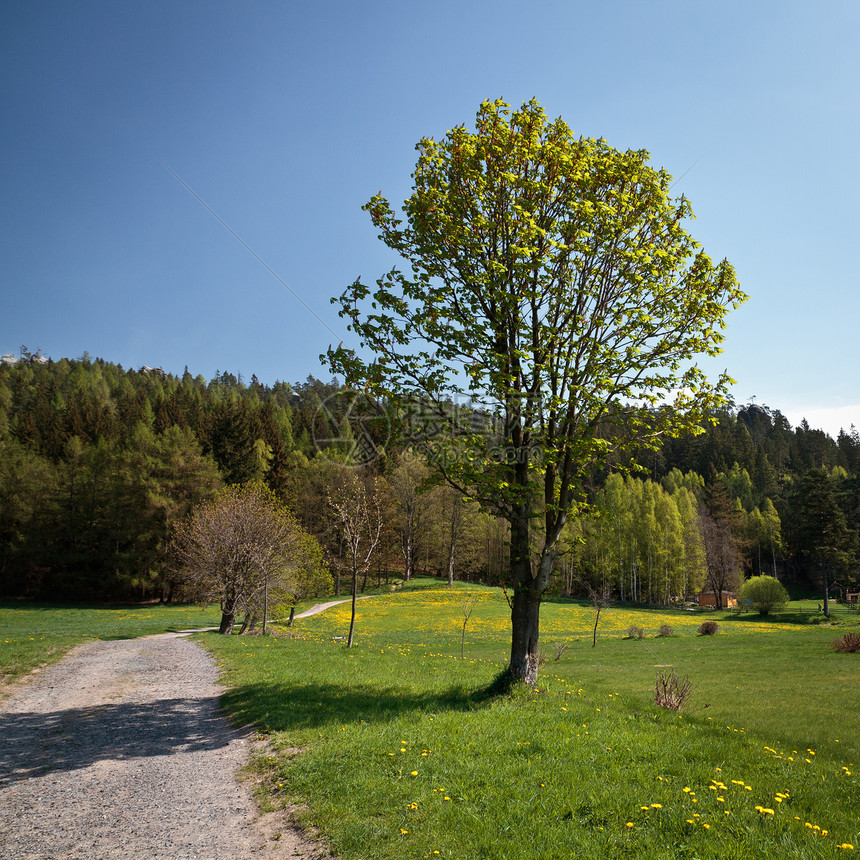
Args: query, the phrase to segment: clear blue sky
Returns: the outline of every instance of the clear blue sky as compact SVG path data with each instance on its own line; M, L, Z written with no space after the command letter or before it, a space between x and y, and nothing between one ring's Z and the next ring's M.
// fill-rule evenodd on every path
M379 189L397 204L408 195L417 139L472 121L482 99L501 97L516 105L533 96L584 136L603 136L616 148L644 148L675 177L698 215L691 231L714 259L731 259L751 300L730 317L724 356L710 367L728 370L737 380L735 400L761 402L833 433L860 420L857 332L860 308L857 272L860 116L860 3L845 2L619 2L471 0L326 2L76 2L8 3L0 33L1 79L0 352L17 353L21 344L55 358L92 354L131 368L145 364L212 377L219 368L270 382L328 375L316 356L346 335L329 299L360 275L369 283L394 263L360 206ZM182 183L202 199L266 265L229 232Z

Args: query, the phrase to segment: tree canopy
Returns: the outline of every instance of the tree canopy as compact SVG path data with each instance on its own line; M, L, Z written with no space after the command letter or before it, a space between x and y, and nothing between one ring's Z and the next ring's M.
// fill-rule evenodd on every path
M304 532L287 509L267 487L260 483L225 487L212 501L199 505L187 520L177 527L171 547L175 576L183 592L204 605L218 600L222 610L221 633L231 634L237 613L244 609L247 619L261 617L265 623L267 611L277 605L294 605L300 596L325 594L330 591L331 579L323 560L322 551L316 540Z
M618 151L601 139L576 138L563 119L550 121L534 99L513 112L502 100L481 104L473 132L459 125L438 141L426 137L419 142L413 189L399 216L380 193L365 205L383 241L409 263L409 272L392 269L371 288L356 280L335 302L371 358L342 345L326 354L333 371L412 417L411 437L453 484L511 523L512 645L509 673L532 683L537 678L540 601L552 572L559 537L570 513L583 498L585 482L595 465L632 445L653 446L663 436L693 431L724 399L728 376L709 382L693 359L698 354L717 355L727 312L746 299L727 260L715 265L684 229L693 212L686 198L670 199L670 174L649 166L647 151ZM487 420L476 427L475 402ZM470 398L467 422L458 406Z
M744 582L739 593L739 597L743 604L747 602L761 615L768 615L771 610L777 609L788 603L790 597L784 586L773 577L766 575L754 576Z

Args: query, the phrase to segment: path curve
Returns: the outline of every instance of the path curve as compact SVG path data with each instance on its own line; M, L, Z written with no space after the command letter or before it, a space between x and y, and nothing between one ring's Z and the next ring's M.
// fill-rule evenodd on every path
M341 604L350 602L352 598L350 598L333 601L315 605L303 612L294 616L297 619L309 617L322 612L328 609ZM366 595L362 596L359 596L355 599L360 600L368 599L374 595Z
M0 703L0 856L25 860L217 860L330 856L307 842L283 819L263 827L247 786L237 781L237 772L249 759L251 737L231 728L221 712L217 665L209 654L189 640L173 633L131 640L91 642L78 647ZM276 841L266 838L267 832L281 835Z

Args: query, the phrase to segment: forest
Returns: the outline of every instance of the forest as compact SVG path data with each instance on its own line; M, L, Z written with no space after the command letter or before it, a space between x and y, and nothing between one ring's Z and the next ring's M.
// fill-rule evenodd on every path
M166 553L173 534L193 510L227 486L263 482L320 544L338 594L351 566L332 496L346 474L359 474L371 489L382 527L375 554L361 570L360 587L420 573L504 586L507 568L508 534L505 523L446 485L408 445L407 416L360 413L337 381L266 384L222 371L209 381L186 370L181 377L154 368L129 369L88 355L54 361L22 348L20 358L5 357L0 367L0 595L52 601L172 600L175 585ZM860 435L853 427L834 438L804 422L794 429L778 410L752 403L731 405L712 415L701 433L666 440L658 451L632 452L632 464L619 462L589 476L585 508L566 527L551 589L554 594L609 594L623 602L667 604L683 601L703 590L732 593L746 575L771 574L793 587L842 596L857 583L860 524ZM364 445L372 450L362 468L347 468ZM466 418L473 427L486 419L477 407Z

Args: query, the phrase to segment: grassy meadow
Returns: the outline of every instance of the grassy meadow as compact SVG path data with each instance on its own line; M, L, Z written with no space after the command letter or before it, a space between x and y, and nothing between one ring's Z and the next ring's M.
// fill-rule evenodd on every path
M252 767L264 806L298 805L306 822L315 826L343 860L435 857L516 860L539 858L833 858L860 851L860 654L836 654L829 644L844 632L860 630L860 615L841 611L836 625L822 624L814 605L794 604L774 617L610 607L601 613L596 647L592 647L593 608L586 603L551 599L541 609L544 664L537 689L490 697L486 690L508 662L510 611L500 590L421 579L394 593L385 592L359 602L355 648L346 650L349 603L280 629L281 636L227 637L199 634L222 665L226 708L238 724L253 724L271 742ZM83 640L127 637L218 624L218 611L185 606L77 608L0 603L0 670L7 681L55 659ZM655 674L672 669L690 680L694 695L679 716L654 705ZM704 619L719 621L720 631L713 638L696 635ZM627 638L629 627L643 627L645 638ZM671 626L673 635L658 636L661 625Z
M750 615L611 608L601 614L596 648L590 644L595 611L586 603L552 600L542 607L542 644L547 657L537 689L491 698L485 691L507 662L510 630L508 606L499 590L418 580L413 588L359 602L355 649L345 649L349 604L297 621L287 637L204 637L220 661L230 690L223 701L238 723L255 725L270 737L272 749L255 763L265 804L307 804L302 814L343 858L635 858L845 857L860 849L860 655L834 653L829 643L860 620L847 613L836 627L818 624L793 607L769 620ZM670 667L693 683L693 698L680 715L658 708L653 701L655 674ZM721 632L711 638L696 635L704 618L718 620ZM464 604L475 603L462 645ZM625 637L634 624L647 632L643 639ZM672 636L656 636L662 623L674 628Z

